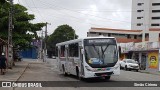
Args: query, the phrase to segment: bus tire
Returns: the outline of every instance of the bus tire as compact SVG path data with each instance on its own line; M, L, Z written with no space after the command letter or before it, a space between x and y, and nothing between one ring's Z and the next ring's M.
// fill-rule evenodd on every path
M79 70L77 66L76 68L76 74L77 78L81 80L81 77L79 75Z
M63 64L62 66L62 71L64 76L67 76L67 73L65 72L65 68Z

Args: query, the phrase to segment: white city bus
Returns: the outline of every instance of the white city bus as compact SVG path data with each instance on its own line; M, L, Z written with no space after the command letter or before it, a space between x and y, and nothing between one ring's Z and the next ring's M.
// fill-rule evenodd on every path
M119 55L117 43L115 38L113 37L86 37L88 38L81 39L77 39L64 42L56 44L56 46L58 50L58 55L57 59L58 63L58 67L61 72L66 75L69 74L75 75L80 78L90 78L99 77L103 77L106 79L110 79L111 75L119 75L120 73L120 68L118 60L119 59Z

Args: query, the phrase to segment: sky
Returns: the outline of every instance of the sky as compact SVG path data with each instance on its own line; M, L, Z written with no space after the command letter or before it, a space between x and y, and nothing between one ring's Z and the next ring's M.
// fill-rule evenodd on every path
M30 14L34 14L35 15L35 19L31 22L35 23L42 22L46 22L50 23L48 26L47 31L48 29L48 35L52 34L57 27L58 26L65 24L67 24L71 26L76 32L80 39L81 38L87 37L87 33L91 27L104 28L124 29L131 29L131 8L132 0L13 0L14 2L20 4L24 6L28 9L28 13ZM38 32L38 35L41 35L41 32ZM45 30L45 28L42 29Z

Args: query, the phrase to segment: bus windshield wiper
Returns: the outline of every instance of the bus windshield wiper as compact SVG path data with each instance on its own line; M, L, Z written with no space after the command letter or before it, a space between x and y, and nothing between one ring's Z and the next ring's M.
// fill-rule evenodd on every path
M93 43L92 46L93 46L95 50L98 55L98 56L100 60L100 56L99 49L98 51Z
M104 50L101 45L102 57L103 61L104 61L105 56L104 53L107 49L108 48L108 44L105 48ZM105 62L103 62L103 63L104 63Z

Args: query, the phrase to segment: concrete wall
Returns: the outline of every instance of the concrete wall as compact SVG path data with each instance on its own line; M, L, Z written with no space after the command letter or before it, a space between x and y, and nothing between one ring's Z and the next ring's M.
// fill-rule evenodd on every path
M149 37L149 42L154 42L159 41L159 32L153 31L154 32L150 32Z
M160 0L132 0L132 22L131 29L134 30L144 30L145 32L149 31L149 28L160 28L160 26L151 26L152 23L159 23L160 21L160 19L153 20L152 17L155 16L160 16L160 12L154 13L152 13L152 10L159 10L160 6L160 5L158 6L152 6L152 3L160 3ZM141 26L137 26L137 23L142 23L142 24ZM137 4L140 3L145 3L139 6ZM144 10L140 12L138 12L136 11L139 10ZM138 19L136 18L139 17L144 17L140 19Z

